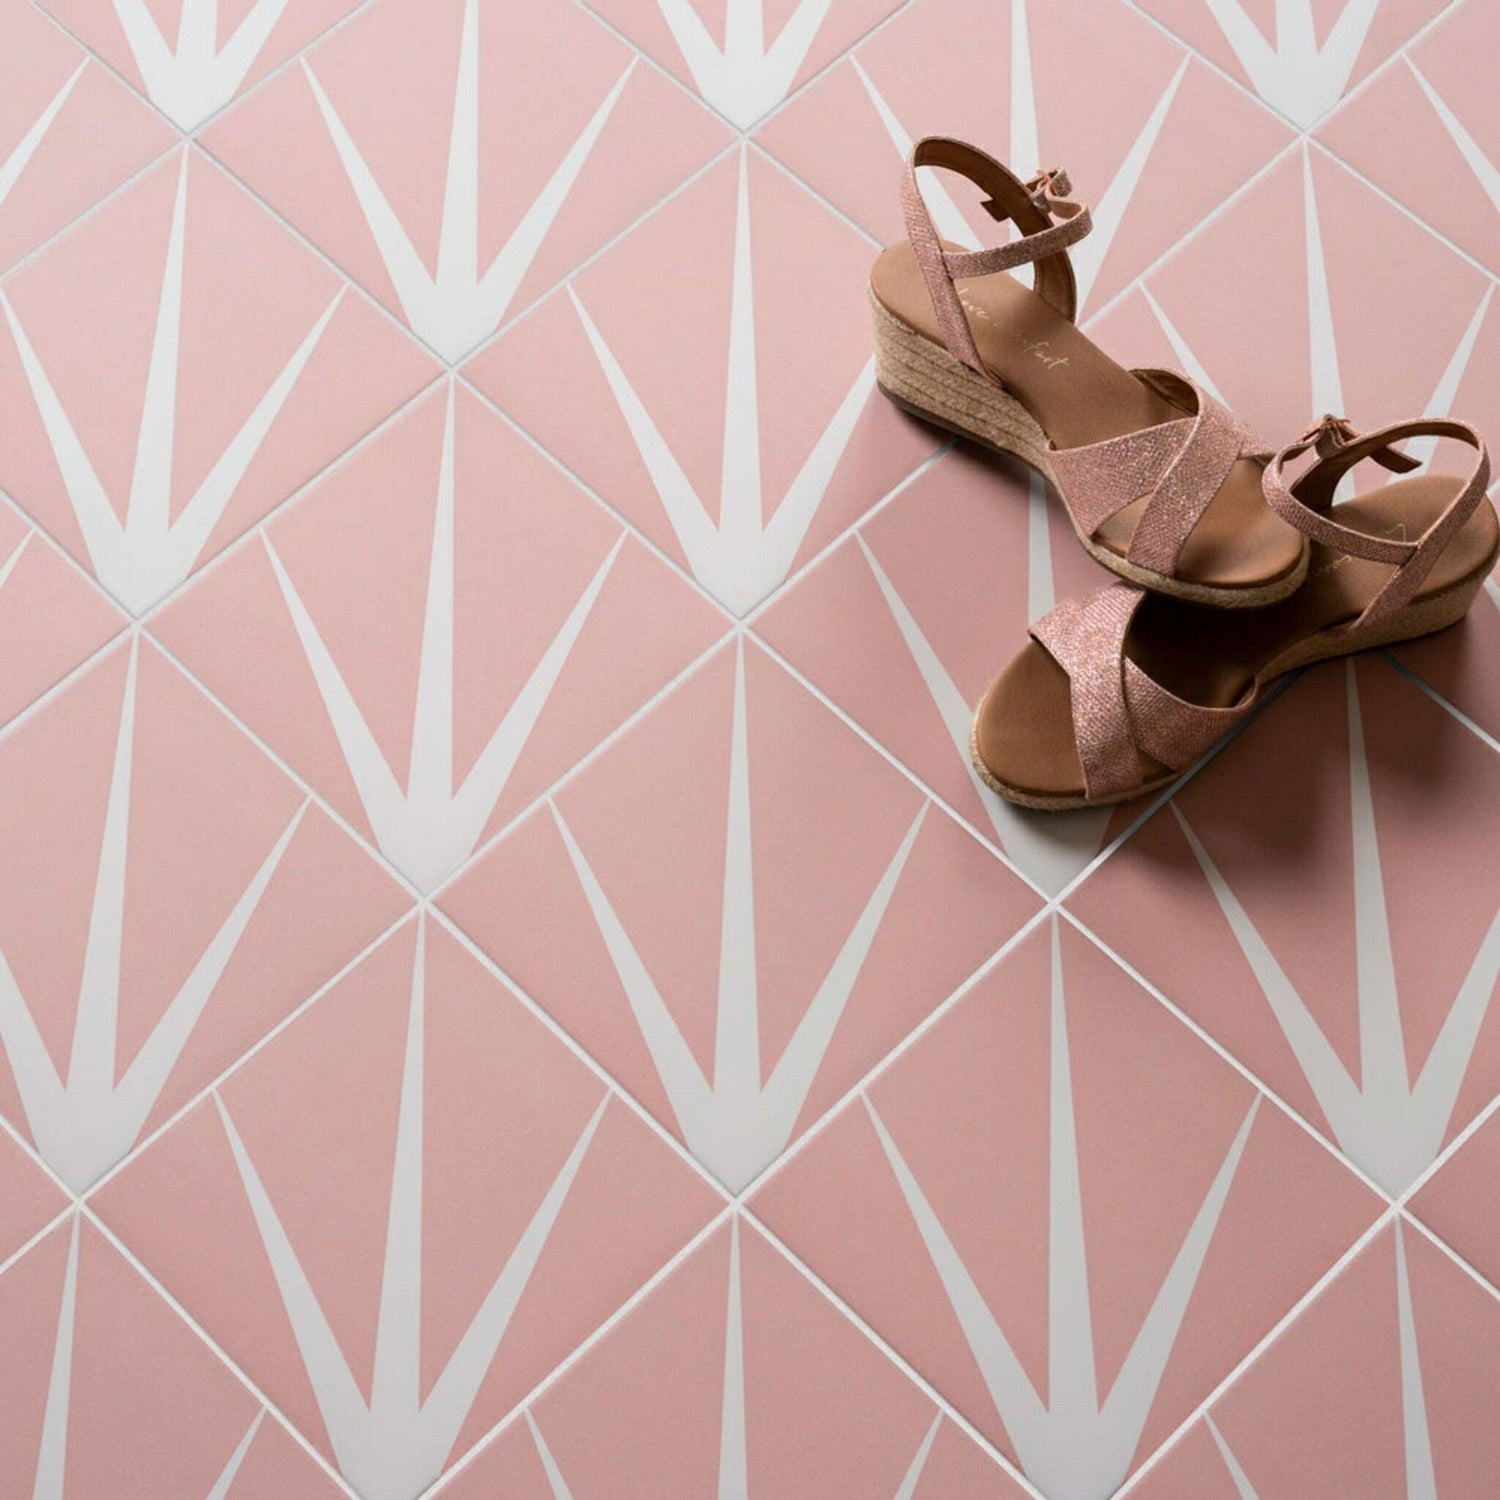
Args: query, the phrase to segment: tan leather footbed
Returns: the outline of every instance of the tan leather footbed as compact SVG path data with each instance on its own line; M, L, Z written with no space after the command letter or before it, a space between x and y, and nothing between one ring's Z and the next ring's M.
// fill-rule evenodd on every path
M1065 317L1013 275L1002 273L955 282L983 363L1037 420L1053 447L1066 448L1090 444L1181 417L1184 413L1108 356ZM1299 568L1303 550L1302 537L1266 508L1261 495L1259 465L1243 459L1237 461L1213 502L1187 540L1177 564L1177 576L1224 588L1262 586ZM888 247L877 259L871 275L872 290L883 306L917 332L941 346L943 342L923 275L908 242ZM1144 498L1106 520L1095 535L1098 543L1124 558Z
M1240 702L1253 687L1280 674L1280 661L1303 642L1354 620L1391 574L1391 566L1357 559L1314 545L1307 581L1288 600L1261 610L1228 612L1149 594L1138 609L1126 639L1126 652L1149 676L1186 701L1224 707ZM975 723L975 748L990 771L1008 786L1041 797L1083 796L1083 775L1075 744L1068 677L1044 647L1030 640L986 694ZM1337 507L1339 522L1372 535L1412 538L1421 534L1452 500L1460 481L1447 474L1400 479ZM1484 576L1493 564L1500 538L1493 506L1483 501L1441 554L1407 611ZM1167 769L1142 755L1143 779L1159 779Z

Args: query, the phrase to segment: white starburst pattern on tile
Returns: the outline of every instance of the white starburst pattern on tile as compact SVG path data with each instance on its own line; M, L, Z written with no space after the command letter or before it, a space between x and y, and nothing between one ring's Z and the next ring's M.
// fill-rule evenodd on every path
M422 890L429 890L467 858L479 840L627 537L621 532L460 784L453 785L455 486L454 391L450 383L447 399L407 784L400 785L270 537L264 530L260 537L364 811L381 851Z
M440 1475L537 1265L610 1100L605 1093L427 1393L422 1395L421 1315L423 1283L422 1229L426 917L418 917L370 1400L366 1400L270 1197L219 1093L214 1098L254 1220L340 1469L368 1500L410 1500Z
M768 518L761 476L761 438L756 356L755 298L751 262L751 231L746 154L742 147L739 165L719 508L717 525L571 283L568 288L572 304L692 572L701 584L741 616L785 580L876 384L873 354L858 373L784 495Z
M1358 1079L1346 1067L1176 803L1169 805L1257 983L1342 1149L1390 1193L1401 1193L1438 1155L1500 972L1500 911L1496 914L1474 954L1466 976L1415 1081L1409 1075L1398 978L1390 939L1388 911L1356 680L1352 663L1346 664L1350 803L1352 820L1355 934L1360 1053Z
M1055 918L1052 929L1051 992L1048 1318L1049 1322L1048 1393L1038 1392L868 1095L861 1096L873 1127L996 1410L1028 1478L1054 1500L1105 1500L1126 1477L1237 1171L1260 1104L1259 1094L1251 1103L1107 1395L1101 1400L1095 1366L1093 1319L1059 937Z
M760 1050L750 788L743 645L737 647L713 1077L705 1076L646 966L556 803L551 810L577 877L689 1149L734 1192L743 1189L786 1145L863 967L927 813L926 801L913 818L776 1065L763 1078Z
M0 1036L38 1152L75 1191L81 1191L130 1149L167 1082L301 822L310 801L303 799L130 1063L117 1078L117 1039L120 1009L139 637L132 643L114 755L69 1061L65 1075L58 1071L6 958L0 949Z
M1500 214L1500 170L1478 143L1470 132L1407 54L1403 60L1492 206Z
M180 357L189 153L182 152L126 513L122 522L9 299L0 289L0 310L5 316L96 577L132 614L141 614L187 578L269 433L340 304L347 287L339 288L190 498L171 516Z
M300 64L409 325L444 359L454 363L497 327L570 193L639 61L632 57L487 268L479 265L480 123L479 0L464 0L464 6L436 270L431 273L306 58Z

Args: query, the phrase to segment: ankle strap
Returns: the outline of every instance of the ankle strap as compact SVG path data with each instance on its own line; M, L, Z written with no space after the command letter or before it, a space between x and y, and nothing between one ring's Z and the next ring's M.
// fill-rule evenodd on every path
M908 235L929 291L948 350L970 368L986 374L954 284L954 279L981 276L1036 263L1035 291L1071 322L1076 313L1076 283L1066 249L1087 235L1092 225L1088 209L1067 197L1072 190L1065 173L1055 168L1024 183L1005 166L976 147L949 137L929 136L915 143L902 182L902 201ZM987 194L983 207L997 222L1014 221L1022 236L1005 246L970 252L945 251L921 194L915 172L924 165L958 172Z
M1279 516L1317 542L1344 554L1395 566L1393 573L1354 623L1368 624L1409 603L1452 537L1474 512L1489 485L1490 466L1483 438L1469 424L1447 419L1415 419L1359 436L1345 419L1326 414L1294 443L1277 453L1264 470L1262 485L1267 503ZM1357 463L1369 457L1398 475L1421 466L1391 445L1419 435L1460 440L1477 450L1475 465L1449 505L1418 539L1379 538L1332 520L1334 493L1342 476ZM1317 461L1288 486L1283 474L1284 464L1310 451L1318 453Z

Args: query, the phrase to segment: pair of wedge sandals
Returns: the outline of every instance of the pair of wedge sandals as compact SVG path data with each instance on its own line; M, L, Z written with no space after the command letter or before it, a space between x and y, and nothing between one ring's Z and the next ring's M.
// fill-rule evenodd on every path
M975 716L970 750L978 774L1001 796L1026 806L1054 810L1125 801L1164 787L1250 712L1272 680L1301 665L1438 631L1461 619L1500 553L1500 524L1486 496L1490 467L1482 437L1461 421L1417 418L1359 436L1342 417L1326 416L1279 452L1261 445L1240 420L1187 377L1167 370L1121 368L1075 327L1076 285L1067 250L1090 232L1089 210L1073 200L1065 173L1050 170L1025 183L982 150L950 138L929 136L915 146L901 186L909 240L882 251L871 273L878 379L888 397L922 418L1028 462L1050 479L1085 550L1122 580L1059 606L1030 627L1030 639L984 694ZM1015 224L1016 236L998 248L968 251L938 237L917 182L922 166L957 172L980 188L992 218ZM1476 453L1467 475L1413 473L1420 465L1395 445L1414 437L1457 439ZM1335 506L1338 481L1364 459L1404 476ZM1034 268L1032 287L1007 273L1027 264Z

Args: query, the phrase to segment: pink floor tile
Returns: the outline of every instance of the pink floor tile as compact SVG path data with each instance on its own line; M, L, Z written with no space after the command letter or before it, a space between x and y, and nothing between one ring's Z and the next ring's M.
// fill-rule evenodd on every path
M0 1321L6 1329L6 1358L0 1362L0 1396L8 1417L0 1436L0 1466L12 1494L49 1500L144 1500L209 1495L227 1500L334 1500L340 1490L91 1224L74 1216L0 1276Z
M9 330L0 337L0 484L134 613L141 613L404 401L437 372L416 347L198 153L177 153L0 285L0 309Z
M1500 1220L1497 1216L1497 1186L1500 1182L1500 1119L1491 1113L1411 1198L1410 1210L1494 1284L1500 1285Z
M528 1390L704 1224L718 1200L711 1190L444 929L421 917L404 926L97 1195L98 1210L219 1344L370 1500L414 1496L513 1407Z
M1130 1495L1135 1500L1238 1500L1245 1496L1274 1496L1278 1500L1326 1500L1330 1496L1442 1496L1444 1500L1484 1500L1493 1493L1500 1437L1491 1415L1500 1383L1500 1302L1408 1224L1383 1230L1282 1334Z
M114 636L125 625L125 616L67 565L39 534L13 513L0 508L0 727Z
M969 750L972 706L1004 664L1024 644L1026 626L1060 599L1097 586L1109 577L1079 549L1064 512L1039 477L962 445L942 458L757 618L754 626L769 643L919 775L1034 882L1054 893L1082 870L1137 810L1095 810L1062 818L1019 810L985 788L973 771Z
M0 0L0 270L7 268L59 230L176 140L174 132L24 0Z
M1410 682L1376 658L1318 668L1298 681L1073 895L1071 909L1388 1190L1399 1193L1432 1161L1444 1143L1500 1090L1500 1012L1490 1006L1500 978L1500 925L1494 846L1500 831L1500 764L1493 751Z
M901 0L725 0L688 0L678 5L655 0L592 0L592 7L738 127L747 128L864 35L898 8Z
M1437 26L1321 127L1319 139L1493 271L1500 272L1500 110L1489 69L1477 63L1500 48L1500 13L1482 0L1470 0L1453 8Z
M209 149L448 360L458 359L493 331L513 305L517 310L659 200L727 142L721 125L568 0L535 0L524 6L493 0L378 0L205 134Z
M906 418L876 394L866 278L874 247L755 151L745 149L715 166L496 342L467 368L475 383L728 606L743 614L934 452L943 435ZM676 266L670 296L663 295L661 267ZM816 309L816 334L809 334L809 309Z
M513 815L712 643L724 624L717 613L472 394L452 384L427 396L162 615L153 628L170 649L414 882L426 890L465 861L485 834Z
M1180 1423L1355 1238L1375 1213L1375 1197L1072 927L1054 921L1030 937L753 1196L752 1209L1054 1500L1101 1500Z
M670 1496L816 1496L844 1500L1019 1500L1023 1491L755 1231L737 1221L720 1228L441 1493L442 1500L475 1500L501 1494L521 1500L554 1500L560 1477L569 1494L639 1500Z
M64 1179L81 1191L220 1072L400 915L401 897L391 881L148 643L122 645L0 741L0 959L5 999L0 1016L0 1110Z
M1310 126L1445 8L1446 0L1377 0L1373 5L1355 0L1182 0L1140 0L1143 8L1301 127Z
M0 1130L0 1263L5 1262L64 1208L68 1200L63 1191L7 1132Z
M358 0L234 0L226 5L217 0L40 0L43 5L86 44L139 87L164 114L185 131L195 128L246 88L357 7Z
M442 898L443 905L512 976L732 1188L741 1189L994 952L1036 910L1037 901L1006 868L755 647L727 647L504 841Z
M1094 231L1073 253L1085 314L1109 300L1259 169L1290 139L1287 127L1117 0L918 0L760 129L757 139L828 198L886 243L903 235L897 180L911 141L934 132L979 142L1026 177L1042 166L1065 165L1079 197L1094 206ZM949 178L928 190L940 232L960 242L994 242L998 229L978 208L979 196Z

